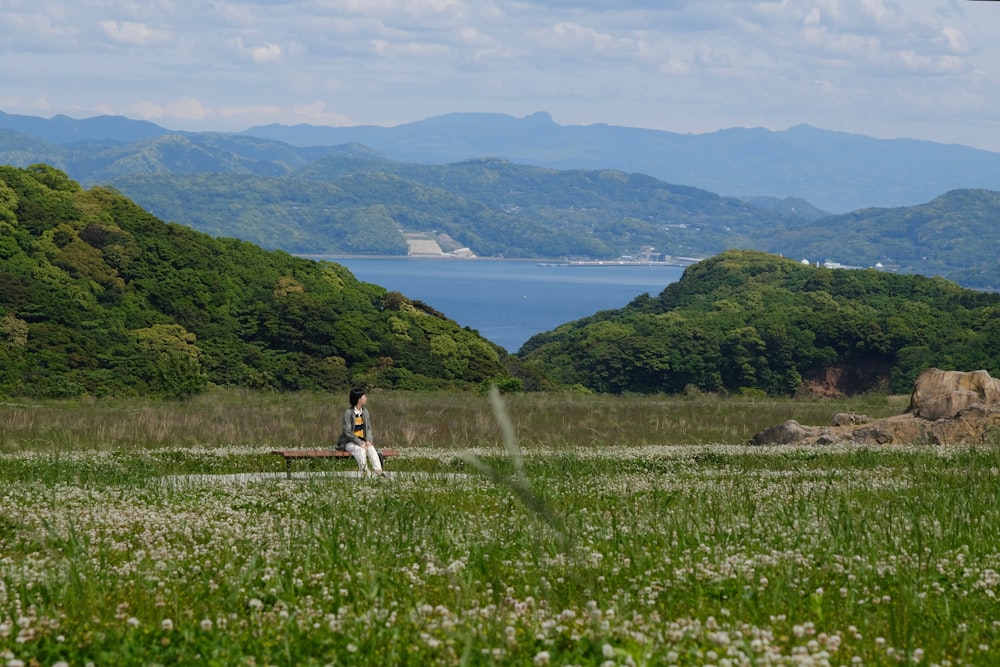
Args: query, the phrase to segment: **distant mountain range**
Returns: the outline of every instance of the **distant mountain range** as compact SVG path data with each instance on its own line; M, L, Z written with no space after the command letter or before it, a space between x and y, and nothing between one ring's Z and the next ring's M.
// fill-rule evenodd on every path
M393 127L368 126L338 127L268 125L250 128L237 134L175 132L147 122L109 116L75 120L62 115L49 119L0 113L0 127L26 136L0 135L0 158L20 167L33 156L48 155L44 161L59 167L81 183L92 184L109 177L165 170L183 174L204 171L277 175L295 170L345 144L360 144L391 160L440 165L474 158L500 158L521 164L561 169L613 169L652 176L665 182L697 187L726 196L762 196L803 198L822 210L840 213L868 207L891 207L924 203L952 189L977 188L1000 190L1000 153L953 145L906 139L886 140L799 125L783 131L754 128L733 128L699 135L606 125L561 126L543 111L522 118L490 113L453 113ZM165 135L175 135L169 145L158 145ZM30 144L27 136L51 145Z
M641 252L645 246L672 257L707 257L731 248L753 249L804 259L941 276L980 290L1000 288L1000 153L908 140L885 141L800 126L783 132L737 129L697 136L605 126L560 127L544 113L520 119L495 114L452 114L394 128L334 128L267 126L233 134L173 132L149 123L114 117L45 119L0 114L0 162L22 167L38 163L54 166L85 186L111 185L157 216L211 234L301 254L406 254L404 232L439 233L483 256L551 258L571 256L603 259ZM669 180L651 174L657 154L660 168L688 164L686 175ZM840 215L833 200L867 202ZM717 182L713 189L689 185L698 173ZM611 168L632 154L632 169ZM562 168L537 166L527 155ZM525 161L487 156L506 152ZM742 198L717 194L735 191L750 193ZM796 186L812 196L790 196ZM641 159L652 165L649 169L634 168Z
M524 164L563 169L612 169L646 174L667 182L697 187L727 196L761 195L802 198L831 213L873 206L901 206L924 202L951 189L964 188L1000 189L1000 154L963 146L905 139L884 140L800 125L778 132L760 128L734 128L698 135L599 124L584 126L560 126L544 111L524 118L482 113L454 113L394 127L331 127L267 125L247 129L243 134L306 146L359 142L397 160L430 163L452 162L472 157L493 156Z

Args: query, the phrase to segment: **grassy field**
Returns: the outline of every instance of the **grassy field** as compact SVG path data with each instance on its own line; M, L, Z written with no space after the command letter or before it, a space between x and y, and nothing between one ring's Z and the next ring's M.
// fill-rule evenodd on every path
M346 397L218 392L181 403L105 400L89 402L8 402L0 406L0 665L793 665L1000 664L1000 508L997 501L1000 443L977 447L750 447L745 443L759 430L794 417L803 424L826 424L837 411L881 417L904 411L906 398L871 396L839 401L735 398L553 395L489 397L472 394L373 393L369 400L379 440L400 450L387 481L350 477L350 461L298 466L291 480L271 448L327 446L335 437Z

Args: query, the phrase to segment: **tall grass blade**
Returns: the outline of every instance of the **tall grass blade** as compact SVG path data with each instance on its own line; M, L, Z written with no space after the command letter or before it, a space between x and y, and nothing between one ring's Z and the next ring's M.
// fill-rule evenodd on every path
M532 488L524 468L524 457L517 440L515 430L496 386L491 386L489 394L490 403L500 429L502 440L511 460L515 473L512 477L504 474L469 451L462 456L466 462L497 485L511 490L525 507L556 532L561 548L566 549L568 541L565 522Z

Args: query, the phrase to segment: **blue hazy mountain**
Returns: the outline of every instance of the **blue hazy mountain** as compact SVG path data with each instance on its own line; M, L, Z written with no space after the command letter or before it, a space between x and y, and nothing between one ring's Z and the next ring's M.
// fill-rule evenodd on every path
M57 115L49 119L25 115L8 114L0 111L0 128L11 130L55 144L59 144L95 140L109 140L122 143L128 143L145 140L174 132L147 121L134 120L119 116L100 116L83 119L76 119L63 115Z
M329 153L334 146L358 145L392 160L428 164L446 164L473 158L497 157L521 164L559 169L612 169L649 175L666 182L697 187L726 196L799 197L828 212L846 212L868 207L908 206L926 202L950 190L973 188L1000 190L1000 153L958 145L907 139L880 139L800 125L778 132L762 128L732 128L700 135L607 125L565 126L555 123L549 114L541 112L520 118L492 113L451 113L393 127L372 126L330 127L306 125L266 125L231 134L177 132L146 122L111 115L78 120L62 116L46 119L0 113L0 128L58 145L58 150L41 152L10 149L0 137L0 159L19 165L39 154L83 183L94 182L104 168L112 174L147 173L152 169L190 173L201 165L213 165L209 170L273 174L294 170ZM75 165L90 165L91 174L83 173ZM174 168L170 155L184 156ZM23 141L6 132L6 141Z
M972 188L1000 189L1000 154L964 146L909 139L880 139L800 125L779 132L760 128L732 128L704 134L689 134L607 125L561 126L544 112L522 118L488 113L453 113L393 127L368 126L336 127L266 125L245 130L245 134L306 146L361 143L394 160L427 163L448 163L474 157L500 157L517 163L561 169L615 169L646 174L666 182L689 185L727 196L799 197L827 211L842 212L873 206L902 206L925 202L951 189Z

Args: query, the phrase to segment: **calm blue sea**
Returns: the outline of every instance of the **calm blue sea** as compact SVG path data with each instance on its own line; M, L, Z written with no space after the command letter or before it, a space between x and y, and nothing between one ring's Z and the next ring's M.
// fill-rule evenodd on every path
M561 324L591 315L601 310L621 308L641 293L658 295L665 286L680 279L683 267L638 265L628 266L541 266L535 262L503 260L330 258L349 269L359 280L377 284L391 291L399 291L410 299L422 301L464 326L477 330L481 335L514 353L533 335L553 329Z

